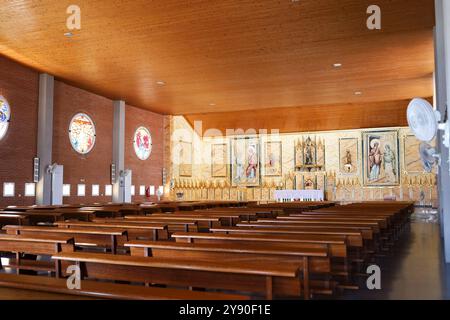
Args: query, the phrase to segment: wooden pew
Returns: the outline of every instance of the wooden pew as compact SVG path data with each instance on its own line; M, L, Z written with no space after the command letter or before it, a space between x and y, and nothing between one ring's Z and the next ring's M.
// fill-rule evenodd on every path
M293 234L328 235L338 235L345 236L348 246L355 247L363 247L363 237L361 232L359 231L344 229L325 230L322 228L315 229L311 228L282 229L278 228L255 228L233 227L222 227L220 228L213 228L209 231L217 233L234 234L238 233L245 234Z
M397 217L404 216L410 216L404 209L394 208L367 207L361 207L339 206L328 208L323 208L318 210L301 212L304 213L314 214L327 213L331 213L338 214L342 213L349 214L362 214L366 216L377 215L381 215Z
M178 210L178 206L177 205L169 204L166 205L162 204L158 204L157 206L161 211L162 212L174 212Z
M53 218L54 221L60 221L68 219L74 219L84 221L88 221L94 217L95 215L93 211L84 210L67 208L57 208L59 209L47 210L38 210L34 209L25 211L25 214L29 214L33 215L34 214L38 217L47 215ZM51 223L50 219L47 221L38 221L41 222L46 222Z
M171 236L178 242L185 243L212 244L219 245L237 244L243 247L243 248L257 244L266 245L280 245L294 249L314 248L326 246L328 251L329 256L332 260L332 268L331 275L348 278L351 272L349 263L351 257L348 252L347 245L347 238L343 236L304 234L252 234L238 233L234 234L210 233L176 233Z
M91 221L95 216L95 211L91 210L84 210L80 208L61 208L55 210L63 213L63 216L64 220L74 220L87 221Z
M44 235L36 235L30 236L20 235L0 234L0 252L11 252L15 254L15 262L8 266L16 269L18 274L22 270L37 270L54 271L58 277L60 274L60 264L56 260L54 268L49 268L47 264L39 263L35 261L32 262L21 259L21 254L43 255L50 256L56 253L63 252L74 252L74 239L67 237Z
M312 227L335 228L344 228L360 230L365 236L369 237L369 236L380 232L380 228L378 222L351 221L353 222L341 221L322 221L318 220L306 221L303 220L299 221L284 221L276 219L272 219L270 220L260 220L252 222L242 222L237 224L236 226L249 227L271 226L291 228L300 227ZM366 234L365 230L372 230L372 233L368 232Z
M258 260L277 261L281 263L288 262L298 262L299 270L303 271L304 295L305 299L310 299L310 273L327 274L331 273L331 264L328 255L328 249L326 245L318 246L305 246L305 248L296 248L279 245L255 244L243 246L238 244L226 244L226 245L171 242L137 241L129 241L125 246L130 248L131 254L133 256L164 258L171 258L175 256L179 259L185 259L188 261L194 261L203 260L210 261L214 260L233 261L247 261Z
M375 234L375 238L373 244L375 250L385 250L385 247L393 244L392 240L395 230L392 223L387 217L379 216L374 217L356 216L328 215L324 215L322 214L318 215L298 214L300 215L295 215L279 217L275 220L281 223L311 223L318 222L322 223L339 224L370 223L376 223L380 229ZM261 221L267 221L262 219Z
M250 223L242 222L236 225L237 227L254 228L264 228L285 229L294 230L298 229L303 230L307 229L311 231L315 231L352 230L361 232L364 242L363 244L365 248L361 253L368 253L368 251L372 252L377 245L380 231L378 224L373 222L354 222L350 223L344 222L345 223L335 222L337 223L314 221L304 221L284 223L277 220L262 221L258 221Z
M332 216L352 217L357 216L355 217L362 216L368 218L372 217L375 218L380 217L385 218L390 220L394 220L401 214L397 211L386 211L378 210L376 211L360 209L361 210L352 210L346 211L342 210L330 211L306 211L300 214L291 214L288 216L302 216L306 215L311 216L327 216L334 215Z
M334 206L336 204L333 202L286 202L282 203L272 203L261 205L257 205L256 208L262 209L279 210L283 210L283 213L286 214L300 213L306 210L313 210L330 207Z
M344 206L339 206L351 209L357 209L364 208L385 209L404 210L410 213L414 212L414 202L410 201L368 201L364 202L358 203L354 203Z
M409 214L402 213L399 211L389 211L378 209L374 211L370 209L355 208L352 210L342 209L338 209L334 211L318 211L306 212L302 213L312 217L319 216L329 216L331 215L349 218L365 217L366 218L378 218L387 219L389 226L392 230L392 240L398 239L398 237L402 230L404 230L409 221ZM290 215L293 216L299 216L297 215Z
M311 218L307 218L305 219L301 217L298 219L281 219L284 217L280 217L276 219L259 219L251 223L269 224L274 223L285 225L302 225L300 224L309 225L322 225L337 226L366 227L370 227L375 233L379 233L383 228L378 220L370 220L358 219L356 218L352 220L342 220L338 218L334 219L330 219L318 218L317 219ZM241 223L245 225L245 222Z
M93 219L93 222L106 223L112 223L114 224L120 221L126 222L128 224L138 225L155 224L163 224L167 225L169 235L174 232L183 231L190 231L195 232L199 231L197 222L189 220L183 219L163 219L165 218L157 219L147 219L143 216L128 216L128 218L125 217L121 218L97 218Z
M206 212L200 211L178 211L171 213L164 213L168 216L175 216L180 218L187 217L195 217L204 218L201 220L207 221L206 219L210 219L214 218L220 220L222 225L226 220L227 225L231 226L242 220L246 221L255 220L256 218L256 213L252 212L243 213L230 211L220 212L211 211ZM151 217L154 216L160 216L165 214L151 214L153 215L147 215Z
M224 261L192 261L188 263L183 259L164 259L130 256L76 252L55 255L51 258L70 264L75 263L81 266L82 277L88 276L90 278L137 282L213 289L230 290L242 292L249 292L255 294L264 294L267 299L271 299L275 296L285 297L290 296L298 297L302 292L302 286L297 264L286 263L282 264L265 261L261 262L255 261L236 262Z
M26 215L10 214L3 214L1 211L0 214L0 224L1 226L8 225L27 225L28 223L28 218Z
M156 213L147 216L149 221L153 219L156 220L162 218L169 221L187 221L191 220L197 222L198 226L202 228L209 228L222 225L222 220L226 218L218 216L213 216L199 215L191 213L186 214L182 213Z
M352 272L352 265L349 263L357 263L361 268L361 263L365 261L366 257L364 242L364 238L360 230L340 228L309 227L301 228L297 227L289 228L277 228L277 226L270 226L269 228L247 227L231 227L213 228L209 230L214 233L235 234L286 235L336 235L345 236L347 246L350 250L348 258L344 259L336 272L338 274L345 276L347 281L351 279L349 277ZM352 284L346 284L344 287L354 289L357 287Z
M260 234L246 234L242 233L232 234L208 233L196 233L190 232L188 233L176 233L171 236L178 242L197 243L204 243L223 244L236 243L243 246L251 245L259 243L264 243L271 242L282 245L291 245L295 248L303 248L302 244L310 245L315 243L321 247L325 244L331 257L343 258L347 258L347 249L346 238L345 236L321 235L308 235Z
M6 230L7 234L26 235L54 235L59 236L63 235L75 238L75 245L80 246L101 246L110 248L114 255L117 251L118 242L124 243L128 241L127 231L122 229L114 228L74 228L66 229L68 228L46 227L24 226L14 226L8 225L3 227L3 230Z
M241 223L236 225L238 227L242 227L246 229L269 230L273 229L274 230L294 232L294 233L298 231L302 233L331 234L344 234L352 231L361 234L363 241L362 246L352 246L356 248L352 251L353 255L352 261L363 263L373 251L377 241L376 233L373 228L369 226L353 225L348 224L344 225L338 225L322 224L318 223L314 224L310 223L306 224L298 223L285 224L273 223Z
M111 218L118 217L122 216L120 206L98 206L100 207L92 206L85 206L87 207L82 207L82 210L90 211L94 211L95 217L102 217Z
M40 210L38 209L47 210L51 210L60 206L40 206L36 205L28 206L19 206L11 205L13 206L8 206L5 210L5 211L9 211L24 212L28 210L35 209Z
M348 212L344 211L338 212L331 212L311 211L306 211L300 214L292 214L288 216L322 216L327 217L325 216L340 217L338 216L345 217L352 217L357 216L355 217L376 218L380 218L390 220L395 213L385 212L381 212L377 213L377 212L366 213L359 211L352 211Z
M163 237L167 237L168 233L167 225L161 224L149 224L139 225L127 223L126 221L118 221L115 223L109 223L87 222L75 222L69 221L67 222L57 222L53 224L57 226L65 228L101 228L118 228L122 230L126 230L128 234L128 239L136 239L143 238L152 239L156 242L159 238L158 232Z
M369 217L361 215L357 215L351 216L327 214L316 215L312 214L313 215L307 214L294 214L296 215L283 216L277 217L277 220L282 221L289 221L287 220L296 221L308 221L306 220L314 221L318 220L323 221L335 222L336 221L350 222L355 221L371 222L375 222L379 224L380 229L385 229L389 227L390 221L388 217L380 216ZM260 221L264 221L266 219L260 219Z
M43 293L55 293L59 295L67 295L67 299L73 299L73 297L80 296L98 299L138 300L236 300L248 300L249 297L241 295L210 292L204 292L167 288L149 287L84 280L82 281L80 289L70 290L67 286L65 279L50 278L46 277L23 275L0 274L0 287L8 288L29 290L36 296Z
M215 209L201 210L196 210L194 214L199 214L213 216L218 216L227 217L232 225L233 221L229 219L236 219L246 221L256 220L258 218L274 218L278 215L272 210L257 210L250 208L213 208Z
M147 215L147 214L160 213L162 212L160 208L155 205L140 205L141 210L142 214Z
M52 223L63 219L63 213L54 211L49 211L42 209L44 210L32 211L2 211L1 214L23 215L23 216L27 217L28 220L30 224L34 225L38 223Z

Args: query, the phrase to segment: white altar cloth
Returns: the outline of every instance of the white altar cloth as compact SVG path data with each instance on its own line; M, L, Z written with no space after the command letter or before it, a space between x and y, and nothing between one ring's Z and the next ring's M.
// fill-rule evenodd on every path
M276 200L279 201L286 200L291 201L289 200L304 201L323 201L324 199L324 194L323 190L275 190L274 195Z

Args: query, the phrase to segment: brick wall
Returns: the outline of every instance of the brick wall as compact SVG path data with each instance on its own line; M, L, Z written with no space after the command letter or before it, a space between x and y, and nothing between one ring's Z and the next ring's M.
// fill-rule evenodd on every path
M55 80L54 103L53 161L64 166L64 183L71 185L71 197L64 197L64 203L87 203L111 201L112 197L105 195L105 185L110 184L110 166L112 161L113 101L106 98ZM33 181L33 160L37 151L37 121L39 86L39 73L33 70L0 56L0 92L8 101L12 110L12 118L7 134L0 142L0 207L10 205L30 205L35 203L35 197L24 197L25 183ZM136 187L135 201L146 200L144 196L139 196L139 185L147 185L162 186L163 148L163 117L164 116L126 105L125 167L133 171L133 183ZM96 126L96 140L94 148L87 155L80 155L72 147L69 140L68 131L70 121L75 114L81 112L87 113L93 120ZM144 161L138 159L134 152L133 145L134 131L140 126L146 126L151 131L153 144L152 152L148 160ZM14 182L16 186L16 196L11 198L3 198L3 182ZM86 184L86 197L77 197L77 184ZM100 196L92 197L92 184L100 184ZM157 197L151 197L152 202Z
M86 203L110 201L113 198L104 196L105 190L105 185L110 184L110 166L112 162L113 102L103 97L55 80L54 109L53 161L64 166L64 184L71 184L71 196L63 198L65 203ZM96 139L94 147L88 154L84 155L77 153L71 146L68 133L69 124L73 116L80 112L85 113L89 115L95 124L96 132ZM77 197L77 184L86 184L86 197ZM100 184L100 197L92 197L92 184Z
M32 70L3 57L0 55L0 95L3 95L8 101L11 108L11 121L6 135L0 142L0 207L18 203L28 205L36 203L34 197L24 197L25 183L33 181L33 159L36 155L37 141L36 133L37 129L38 94L39 90L38 83L38 73ZM12 198L3 198L3 182L14 182L16 197Z
M140 109L127 105L126 110L125 141L125 168L132 170L132 184L135 185L135 194L134 201L146 201L145 196L139 196L139 186L142 185L148 186L153 185L155 189L162 185L163 151L164 153L163 142L163 116L159 114L154 113ZM150 157L146 160L140 160L135 153L133 146L134 134L136 129L141 126L146 127L150 131L152 138L152 151ZM149 200L155 201L157 197L153 195Z

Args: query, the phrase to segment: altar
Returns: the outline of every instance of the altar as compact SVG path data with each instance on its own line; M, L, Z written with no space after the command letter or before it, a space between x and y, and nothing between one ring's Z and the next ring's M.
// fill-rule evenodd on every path
M324 201L324 191L322 190L275 190L274 192L274 196L277 202L278 201L314 201Z

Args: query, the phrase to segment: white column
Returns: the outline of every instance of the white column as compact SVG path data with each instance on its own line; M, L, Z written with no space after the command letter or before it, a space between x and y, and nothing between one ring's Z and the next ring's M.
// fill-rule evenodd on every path
M435 73L436 99L437 107L443 116L446 114L446 106L450 104L448 100L450 96L450 1L446 0L435 0L435 13L436 17L435 40ZM443 145L441 137L443 132L439 132L437 143L440 152L442 156L442 163L439 169L438 187L439 189L439 206L441 222L441 231L444 239L445 251L445 258L447 263L450 263L450 182L448 149Z
M37 149L37 156L40 160L39 179L36 188L36 204L41 205L51 205L51 174L47 174L47 167L52 164L52 146L53 124L53 110L54 88L54 77L47 74L40 74L39 79L39 95L38 118Z
M114 111L113 138L113 164L115 164L116 172L116 179L113 183L113 195L112 200L116 203L124 203L124 185L123 181L121 182L120 174L124 169L125 129L125 101L114 101L113 105Z

